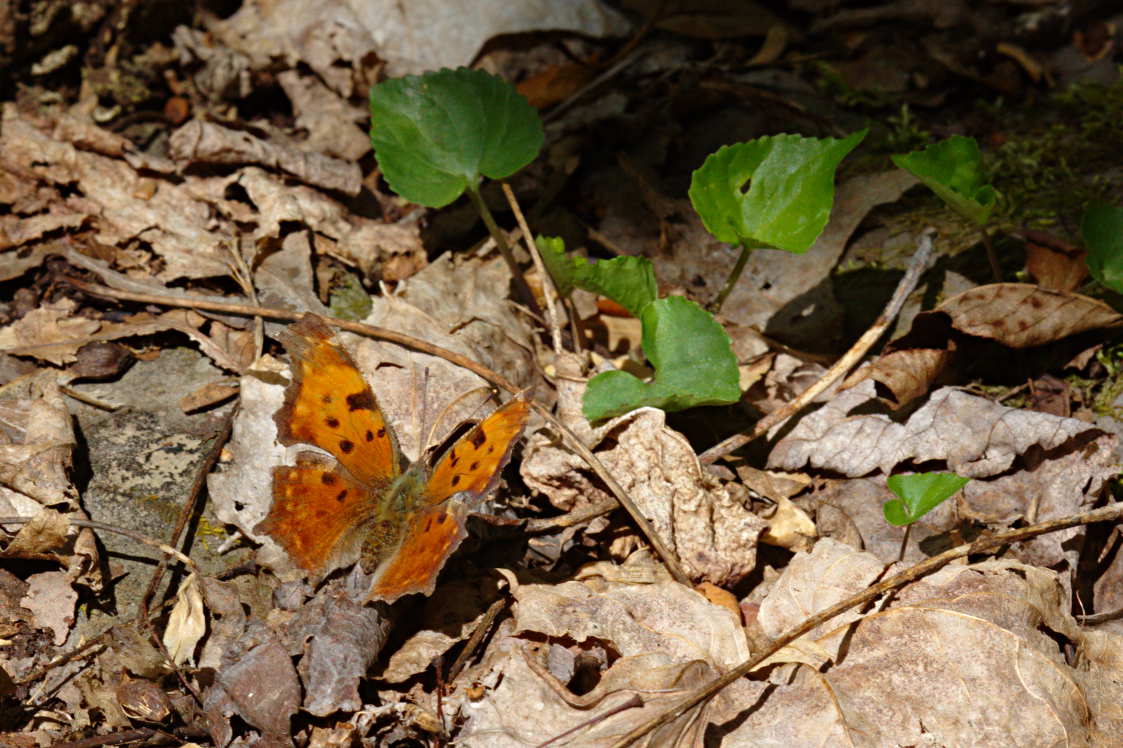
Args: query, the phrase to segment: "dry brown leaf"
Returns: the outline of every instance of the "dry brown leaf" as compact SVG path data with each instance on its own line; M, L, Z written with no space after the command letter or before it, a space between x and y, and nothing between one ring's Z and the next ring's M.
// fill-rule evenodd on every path
M102 325L98 321L74 316L77 305L74 300L65 298L56 302L48 303L30 311L20 319L0 329L0 350L7 349L21 355L33 356L59 366L75 362L77 352Z
M289 737L291 719L300 706L300 683L290 657L277 639L269 639L251 647L218 671L215 683L204 692L204 708L213 715L227 717L236 714L251 725L263 731L267 737L275 740ZM210 729L229 732L229 720L220 718L210 722ZM229 741L228 737L215 740L222 745Z
M1123 325L1123 317L1103 302L1077 294L1052 291L1029 284L999 283L971 289L944 302L936 309L949 315L955 328L964 333L993 340L1014 348L1023 348L1040 345L1093 329Z
M703 660L722 670L748 658L749 650L736 613L712 603L700 594L673 581L647 585L594 582L566 582L559 585L523 585L514 589L516 631L558 638L568 637L580 643L592 640L609 642L616 652L626 655L660 652L675 661Z
M1052 572L1011 562L990 562L967 567L951 566L903 590L889 609L867 615L855 624L837 626L817 641L831 651L845 644L845 657L824 673L801 666L792 682L776 685L770 696L724 739L731 744L808 744L917 745L924 744L990 746L1088 744L1090 713L1076 672L1068 667L1055 637L1077 636L1059 581Z
M927 393L932 385L946 369L954 358L954 344L949 349L911 348L890 351L880 356L868 365L860 368L843 381L842 389L849 388L866 379L872 379L887 390L887 396L880 398L896 409Z
M0 557L11 558L42 558L53 552L60 552L67 546L70 524L65 515L50 508L44 508L33 516L30 521L21 528L17 534L0 553Z
M646 408L612 420L597 430L595 453L653 524L654 529L678 557L691 579L727 587L746 577L754 568L756 539L767 523L748 510L736 484L725 486L699 466L696 454L686 438L665 426L665 412ZM529 439L521 471L527 485L547 495L555 506L565 509L608 501L610 496L578 457L545 439Z
M774 639L812 615L866 588L883 572L884 564L873 555L828 538L818 540L810 553L797 553L776 580L761 604L757 619L766 635ZM802 637L809 640L818 639L823 631L837 628L862 617L861 613L853 608ZM783 650L770 661L784 661Z
M1034 231L1027 231L1023 233L1026 243L1026 269L1042 288L1063 293L1075 291L1082 283L1088 272L1084 251L1054 236Z
M769 457L768 467L795 471L808 465L833 470L848 476L862 476L877 470L888 475L898 464L910 460L917 463L944 459L948 469L965 477L979 478L995 475L1006 470L1033 445L1050 451L1068 443L1072 449L1078 445L1072 440L1100 432L1082 421L1004 407L991 401L949 387L938 390L902 425L881 414L849 416L851 410L867 402L874 394L872 381L845 391L817 411L803 418L790 433L777 443Z
M64 572L51 571L34 574L27 578L28 586L26 596L20 601L20 605L33 613L36 626L54 631L54 645L63 645L74 622L74 611L78 596L72 586L72 582Z
M383 608L365 606L359 603L361 593L339 591L345 586L338 585L328 594L321 594L300 608L285 628L291 650L304 651L297 668L304 688L303 710L317 716L327 716L338 711L351 712L361 709L364 704L358 689L360 680L380 653L392 626Z
M246 131L235 130L200 120L191 120L170 135L168 146L171 157L183 165L202 163L233 165L259 165L279 170L298 178L308 184L354 196L360 191L362 176L357 162L340 160L317 152L301 150L292 146L263 140Z

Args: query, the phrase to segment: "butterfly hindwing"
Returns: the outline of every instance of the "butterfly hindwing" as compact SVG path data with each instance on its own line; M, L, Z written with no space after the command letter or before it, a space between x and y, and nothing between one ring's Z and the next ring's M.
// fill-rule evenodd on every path
M335 460L316 453L299 453L295 466L277 466L273 471L273 504L267 517L255 527L255 532L263 532L277 540L297 565L317 577L352 562L357 558L367 524L375 509L376 496L369 489L350 476Z
M351 357L333 338L331 330L322 318L307 314L301 321L291 326L282 339L292 358L293 381L286 390L284 405L275 416L280 442L286 445L301 443L317 446L335 457L359 481L370 484L391 481L401 473L401 459L396 440L372 392Z
M371 588L365 601L381 600L390 603L404 595L414 593L431 594L438 576L445 562L466 536L464 505L455 503L432 507L418 512L404 528L399 546L375 569Z

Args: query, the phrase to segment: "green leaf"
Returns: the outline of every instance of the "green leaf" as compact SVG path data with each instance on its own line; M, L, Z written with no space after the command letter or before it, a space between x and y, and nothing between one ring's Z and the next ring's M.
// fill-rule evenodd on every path
M459 68L388 80L371 87L370 105L372 118L370 134L376 157L384 175L393 190L407 200L431 207L441 207L453 201L467 188L475 189L481 176L497 179L505 178L536 158L545 137L538 114L510 83L481 71Z
M957 212L981 226L986 223L996 203L997 193L992 186L985 184L980 151L975 139L957 135L932 145L920 151L893 155L892 160L899 167L911 172Z
M895 526L901 526L911 524L963 488L970 479L961 477L953 473L924 473L920 474L890 476L887 480L888 487L897 497L886 502L883 506L883 512L887 522Z
M1088 206L1081 222L1081 231L1084 245L1087 251L1087 264L1092 275L1099 283L1118 293L1123 293L1123 208L1099 203Z
M593 422L625 413L642 406L651 406L672 411L703 405L730 404L740 399L739 373L729 337L708 312L683 297L674 296L649 302L641 314L644 352L656 371L652 382L645 383L628 373L620 371L603 373L590 380L583 403L584 415Z
M566 255L564 241L561 237L550 237L539 235L535 240L540 255L547 272L553 281L559 295L563 297L568 297L576 284L576 276L586 261L575 255Z
M567 296L574 286L608 297L622 306L635 317L640 317L644 308L657 298L657 284L652 264L648 259L628 256L591 262L576 255L566 255L562 238L539 236L536 241L545 266L561 295Z
M700 168L693 172L689 196L708 231L721 241L733 244L754 242L797 253L806 251L825 227L833 204L835 172L839 163L866 136L866 129L842 139L819 139L790 134L770 136L723 147L709 156Z
M607 297L620 304L631 314L642 319L644 310L657 299L657 285L652 263L646 258L623 256L610 259L592 262L584 261L577 274L576 284L584 289Z

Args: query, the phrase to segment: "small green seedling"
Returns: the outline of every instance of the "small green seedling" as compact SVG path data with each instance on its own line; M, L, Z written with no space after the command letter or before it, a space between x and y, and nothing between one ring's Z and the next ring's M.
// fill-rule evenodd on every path
M1087 252L1087 264L1092 277L1102 285L1118 293L1123 294L1123 208L1099 203L1088 206L1081 222L1081 232L1084 245Z
M887 501L883 506L883 511L886 521L895 526L911 525L937 506L963 488L971 480L952 473L923 473L907 475L893 475L886 480L890 490L897 498Z
M679 296L657 298L655 274L650 261L643 258L622 257L596 262L565 254L562 239L539 237L538 246L545 265L561 295L567 296L576 286L603 295L617 302L641 321L643 351L656 373L650 382L643 382L628 372L616 371L600 373L589 381L583 403L583 412L590 421L599 421L645 406L674 411L702 405L730 404L740 399L739 372L728 335L712 316L693 302Z
M482 71L459 68L388 80L371 87L370 104L372 118L370 136L381 171L392 189L405 199L434 208L446 206L466 191L507 262L524 303L537 308L502 233L479 193L481 178L504 179L525 166L539 154L545 134L537 112L509 83Z
M1000 281L1002 276L995 252L985 227L996 204L998 194L994 188L985 182L981 153L976 141L972 138L956 135L934 144L922 150L892 155L892 161L900 168L907 170L919 179L956 212L973 222L979 228L996 281Z
M841 160L862 141L868 131L862 130L844 139L812 138L791 134L774 135L723 147L711 154L693 174L689 194L692 203L708 231L720 241L740 246L741 253L725 285L710 307L718 311L738 280L752 250L759 247L769 247L796 253L806 252L827 224L833 203L835 173Z

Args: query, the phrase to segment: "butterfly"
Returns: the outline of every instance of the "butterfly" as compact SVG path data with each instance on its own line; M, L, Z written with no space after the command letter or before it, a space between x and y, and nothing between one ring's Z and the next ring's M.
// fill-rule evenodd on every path
M424 459L409 465L399 450L397 438L352 357L336 340L324 319L308 314L282 334L282 341L290 354L293 377L285 392L285 401L274 417L280 443L311 445L325 452L300 451L293 464L276 467L273 472L273 503L267 517L254 529L276 540L296 564L317 580L357 560L373 579L366 600L391 602L408 593L431 594L441 568L466 535L465 523L468 511L495 487L528 418L531 406L524 393L507 402L453 443L431 466Z

